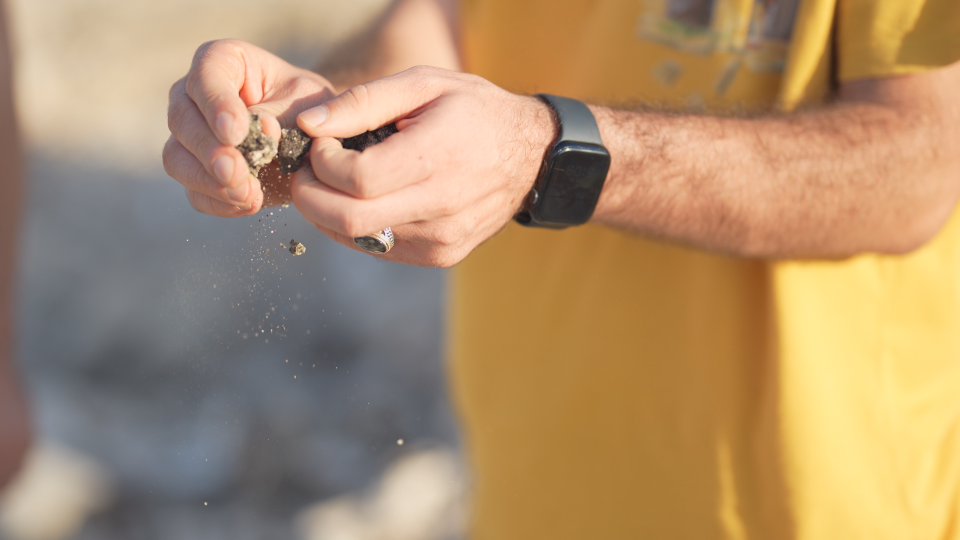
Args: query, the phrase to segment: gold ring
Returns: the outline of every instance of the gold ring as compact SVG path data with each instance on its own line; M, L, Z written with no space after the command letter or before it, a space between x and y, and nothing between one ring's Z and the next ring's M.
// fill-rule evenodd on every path
M383 230L374 234L362 237L354 238L355 244L368 253L377 254L385 254L394 246L395 240L391 228L388 227Z

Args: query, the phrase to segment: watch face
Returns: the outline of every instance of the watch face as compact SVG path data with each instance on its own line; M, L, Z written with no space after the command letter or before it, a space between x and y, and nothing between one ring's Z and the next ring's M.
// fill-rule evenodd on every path
M558 223L574 225L587 222L592 215L604 183L610 164L610 156L604 147L589 144L565 141L561 143L554 149L550 167L547 171L539 188L540 197L533 211L535 221L546 223Z

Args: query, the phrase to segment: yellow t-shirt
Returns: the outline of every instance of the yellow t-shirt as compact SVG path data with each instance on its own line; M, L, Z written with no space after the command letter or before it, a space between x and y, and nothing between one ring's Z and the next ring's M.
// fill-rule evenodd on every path
M454 273L451 315L451 378L475 475L473 534L476 539L648 538L653 539L960 539L960 212L930 244L906 256L863 255L839 262L762 262L708 254L593 225L559 231L512 227L476 250ZM468 69L510 90L558 94L605 103L665 102L706 109L734 106L789 109L827 97L832 81L910 73L960 60L960 2L953 0L683 0L463 0L463 39Z

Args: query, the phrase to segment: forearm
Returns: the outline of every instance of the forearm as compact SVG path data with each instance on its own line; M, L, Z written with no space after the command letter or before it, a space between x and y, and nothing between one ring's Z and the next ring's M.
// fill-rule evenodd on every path
M898 253L913 250L933 235L949 216L960 194L960 164L955 154L959 140L957 107L937 91L927 95L914 87L908 100L859 95L827 107L789 115L743 118L617 111L594 106L603 139L611 150L613 165L593 219L598 222L710 250L745 256L770 257L843 257L862 252Z
M318 66L317 71L329 80L341 91L358 84L393 74L417 65L428 65L454 70L460 70L460 62L457 49L454 22L455 1L447 0L395 0L384 12L365 29L333 50Z

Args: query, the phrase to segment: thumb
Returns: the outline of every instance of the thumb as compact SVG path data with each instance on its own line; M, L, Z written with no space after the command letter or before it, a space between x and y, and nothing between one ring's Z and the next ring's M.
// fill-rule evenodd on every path
M333 137L342 138L351 137L403 119L441 95L449 85L451 72L437 68L420 66L412 68L397 74L356 86L320 106L304 111L298 115L297 125L311 137Z

